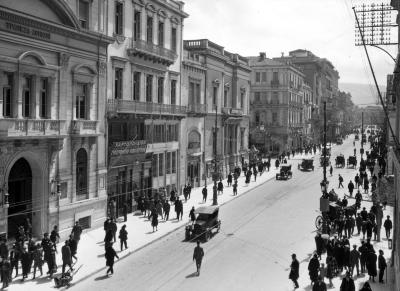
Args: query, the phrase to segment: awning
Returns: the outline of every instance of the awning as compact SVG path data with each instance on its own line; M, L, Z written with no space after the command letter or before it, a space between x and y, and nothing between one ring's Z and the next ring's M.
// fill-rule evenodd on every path
M244 118L236 117L230 117L225 120L225 124L236 124L240 123L243 119Z

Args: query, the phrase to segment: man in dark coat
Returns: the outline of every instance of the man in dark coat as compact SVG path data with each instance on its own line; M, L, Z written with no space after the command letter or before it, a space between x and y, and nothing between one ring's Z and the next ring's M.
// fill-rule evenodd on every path
M323 251L324 243L323 239L322 238L321 233L317 233L316 237L315 235L316 252L319 258L321 258L321 255Z
M111 232L112 230L113 238L114 242L116 242L116 241L117 225L115 220L112 220L109 225L110 227Z
M227 178L227 181L228 187L232 185L232 175L230 171Z
M342 282L340 287L340 291L355 291L355 285L353 280L350 276L350 273L348 272L346 272L346 277L342 279Z
M201 275L200 274L200 272L202 260L204 256L204 251L202 247L200 247L200 241L197 241L197 245L194 250L193 257L193 261L196 261L197 276Z
M385 230L387 239L391 238L390 237L391 231L393 225L391 219L390 221L390 217L388 214L386 221L385 219L384 226Z
M127 246L128 232L126 230L126 225L124 224L121 228L119 232L120 246L121 251L123 251L123 247L124 245L126 250L129 247Z
M354 188L354 185L352 181L350 179L350 182L348 184L348 188L350 196L351 198L352 196Z
M8 258L9 252L8 247L6 243L6 239L1 239L0 248L0 256L3 260L4 259Z
M71 234L73 235L73 239L75 240L77 245L78 245L81 237L82 231L82 227L80 226L78 221L77 220L73 228L72 227L72 231Z
M315 253L313 257L310 261L308 267L310 279L311 281L311 285L316 282L316 281L318 277L318 273L320 266L318 259L318 255L316 254Z
M163 205L164 217L165 221L167 221L169 219L170 205L168 202L169 201L165 201Z
M353 276L354 268L355 266L357 271L357 275L358 277L360 273L359 270L359 264L360 254L358 250L356 245L353 245L353 249L350 253L350 273L352 277Z
M379 250L378 264L379 270L379 283L384 283L383 278L386 267L387 269L387 264L385 259L383 255L385 253L381 250Z
M30 272L32 260L31 262L31 256L27 251L25 247L24 246L22 252L21 256L22 272L23 276L22 277L22 281L24 281L24 279L28 277L28 275Z
M77 245L75 240L74 240L72 235L70 235L70 237L68 241L68 244L70 248L71 252L71 257L75 259L75 263L77 260L76 254L77 252Z
M10 261L6 258L5 258L2 263L1 266L1 273L3 285L3 289L7 288L9 285L9 283L11 278L10 269L11 271L11 266Z
M68 244L68 240L66 240L64 245L61 249L62 257L62 263L63 261L62 268L62 276L65 272L65 267L68 266L69 266L70 270L73 271L72 264L72 257L71 250Z
M124 222L128 221L127 220L128 209L128 205L126 201L123 205L123 210Z
M375 276L377 276L377 264L376 266L377 260L377 258L376 253L370 250L367 255L366 262L366 267L368 271L369 279L371 280L372 278L372 282L375 282Z
M203 190L202 188L203 202L205 203L207 199L207 196L208 192L207 194L208 191L206 186L204 186Z
M297 259L296 258L296 254L292 254L292 262L290 266L290 270L289 279L292 280L295 286L295 289L299 288L299 285L297 281L299 277L299 263Z
M106 274L108 275L109 273L113 274L114 272L113 268L114 264L114 259L115 257L119 259L119 258L112 246L113 243L111 242L109 246L106 249L105 255L106 261L106 266L110 267L107 270Z

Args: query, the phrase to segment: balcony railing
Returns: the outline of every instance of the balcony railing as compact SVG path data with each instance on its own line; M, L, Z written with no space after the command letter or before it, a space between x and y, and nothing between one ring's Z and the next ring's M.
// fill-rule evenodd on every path
M97 134L97 121L89 120L73 120L71 123L71 134L82 135L92 135Z
M156 61L170 65L175 62L177 58L177 54L173 51L158 45L142 40L135 40L131 39L130 46L128 49L128 55L139 56L146 56L151 58Z
M109 99L107 107L109 111L113 111L119 113L133 113L152 114L175 115L182 115L182 116L186 115L186 107L184 106L168 104L163 104L148 102L143 102L131 100Z
M231 115L238 116L242 116L243 114L243 110L239 108L232 108L231 111Z
M207 104L188 104L187 109L187 113L190 115L206 114L207 112Z
M53 137L65 135L67 134L65 127L65 120L47 120L25 119L13 119L0 119L0 137Z

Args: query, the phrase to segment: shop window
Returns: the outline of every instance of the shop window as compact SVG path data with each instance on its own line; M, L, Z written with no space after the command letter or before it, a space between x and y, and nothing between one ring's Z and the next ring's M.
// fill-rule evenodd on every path
M6 117L12 117L12 108L13 82L13 74L9 73L6 73L5 76L6 80L6 84L3 87L3 116Z
M79 225L83 228L81 229L89 229L91 226L91 216L87 216L80 218L78 221Z
M167 152L166 155L166 174L171 174L171 152Z
M79 149L76 155L76 193L78 200L81 199L87 199L88 189L87 177L88 171L88 161L87 154L85 149L81 148L82 149Z
M159 176L163 176L164 174L164 155L165 154L161 153L159 155Z
M152 159L152 176L154 177L158 177L158 155L154 155Z
M87 110L88 104L88 84L84 83L78 83L76 87L76 102L75 106L76 112L76 119L87 119L88 114Z
M172 163L172 173L176 173L176 162L177 164L176 157L177 157L176 152L172 152L172 159L171 157Z

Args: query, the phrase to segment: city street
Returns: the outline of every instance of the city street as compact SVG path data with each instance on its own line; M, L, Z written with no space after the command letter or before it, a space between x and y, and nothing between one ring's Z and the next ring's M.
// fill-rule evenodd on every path
M314 241L315 231L314 221L319 212L319 198L321 194L319 183L323 177L317 154L314 163L316 167L314 172L302 172L297 170L298 160L290 160L294 171L293 179L286 181L278 181L272 180L221 207L220 216L222 223L221 232L217 234L208 242L203 245L205 256L200 277L195 276L195 265L192 261L193 243L184 242L184 228L116 263L114 276L108 279L103 271L96 274L72 288L78 290L94 289L99 290L122 289L128 287L133 290L291 290L292 286L287 277L291 254L296 253L300 262L306 262L300 266L301 277L309 284L306 268L310 257L315 247ZM345 186L355 176L355 169L334 169L333 176L330 180L330 185L337 187L337 176L340 172L345 180ZM353 151L352 138L346 140L342 146L334 146L332 153L332 163L338 153L342 153L347 157ZM344 194L343 189L335 191ZM275 289L266 289L272 285Z

